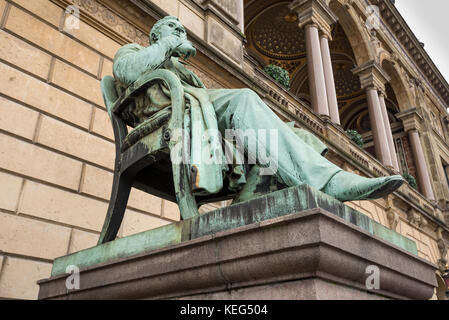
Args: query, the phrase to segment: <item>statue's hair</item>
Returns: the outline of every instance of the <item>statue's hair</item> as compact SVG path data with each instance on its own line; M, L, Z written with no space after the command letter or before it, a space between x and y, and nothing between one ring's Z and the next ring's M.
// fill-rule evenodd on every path
M173 20L179 22L179 20L177 17L173 16L165 16L165 17L157 21L153 26L150 32L150 43L152 44L158 41L159 39L159 30L161 26L169 21Z

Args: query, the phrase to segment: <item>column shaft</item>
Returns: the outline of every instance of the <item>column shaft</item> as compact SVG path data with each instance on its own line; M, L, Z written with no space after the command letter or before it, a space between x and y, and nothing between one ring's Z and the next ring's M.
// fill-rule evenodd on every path
M334 77L331 58L329 46L328 39L325 35L321 35L321 49L323 65L325 80L327 97L328 101L328 105L331 121L336 124L340 125L340 120L337 99Z
M324 115L329 116L329 112L323 66L318 29L315 25L311 24L305 26L306 40L307 61L308 67L308 74L310 91L312 106L315 112L316 112L320 115Z
M390 155L392 162L394 168L398 171L399 171L399 164L397 159L397 155L395 147L391 128L389 120L385 101L385 97L381 94L379 98L380 102L381 110L386 133L387 134L388 146L390 151Z
M434 200L434 196L430 180L430 177L428 172L420 139L418 131L415 129L408 132L409 137L415 162L416 169L418 182L422 193L430 200Z
M374 143L376 156L380 162L386 166L391 166L392 168L392 163L390 155L390 151L388 145L387 136L385 130L378 93L375 88L372 87L367 89L367 96L370 120Z

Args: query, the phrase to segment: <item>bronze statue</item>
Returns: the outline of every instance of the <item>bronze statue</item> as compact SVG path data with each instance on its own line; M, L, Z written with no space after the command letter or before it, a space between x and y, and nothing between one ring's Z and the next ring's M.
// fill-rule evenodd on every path
M198 77L186 68L180 57L186 60L197 53L187 38L185 29L176 17L168 16L157 22L151 30L149 47L132 44L124 45L116 54L113 65L114 77L107 76L102 79L103 96L113 125L117 150L111 199L99 243L114 240L122 220L131 188L135 187L152 194L178 203L183 220L198 215L198 206L204 203L234 199L234 203L250 200L264 193L305 184L309 185L341 201L364 200L384 197L401 186L404 180L401 176L366 178L345 171L323 157L328 148L310 132L295 128L279 119L271 109L251 89L207 89ZM134 128L129 134L126 126Z
M183 56L185 60L195 55L196 51L191 42L187 40L185 29L176 17L168 16L156 22L150 34L151 46L143 47L136 44L125 45L117 53L114 60L114 76L124 89L138 79L144 72L161 68L171 70L181 79L191 119L192 129L192 146L200 137L196 137L194 133L217 128L224 138L226 129L242 130L275 129L279 136L276 178L287 186L294 186L302 183L306 183L342 201L373 199L383 197L398 188L404 181L401 176L395 176L369 179L344 171L327 160L313 148L299 137L266 106L256 93L249 89L207 89L196 75L184 67L184 63L178 58ZM170 105L170 97L163 85L157 84L136 100L135 108L129 111L127 120L130 125L135 125ZM221 190L226 172L221 164L203 166L192 163L192 190L194 194L215 193ZM233 182L245 180L243 171L238 177L231 178ZM272 150L266 150L268 155ZM235 186L236 182L229 185Z

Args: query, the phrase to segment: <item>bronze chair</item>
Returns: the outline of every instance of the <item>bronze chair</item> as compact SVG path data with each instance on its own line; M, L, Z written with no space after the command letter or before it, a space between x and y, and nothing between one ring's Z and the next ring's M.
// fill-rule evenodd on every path
M171 161L170 155L175 156L179 159L186 156L185 148L174 148L179 143L183 143L184 136L173 132L182 133L183 123L185 106L184 91L179 79L169 70L160 69L145 73L119 96L116 89L114 77L108 76L104 77L101 82L103 96L112 124L115 138L116 152L114 175L111 196L107 213L98 244L114 240L121 225L131 189L133 187L178 204L182 219L187 219L199 214L198 209L200 204L230 199L235 195L224 191L218 194L208 196L194 197L190 191L187 161L179 164ZM121 113L130 105L134 103L134 98L141 94L157 82L163 82L170 92L171 100L171 112L159 112L134 128L128 133L127 126L121 117Z

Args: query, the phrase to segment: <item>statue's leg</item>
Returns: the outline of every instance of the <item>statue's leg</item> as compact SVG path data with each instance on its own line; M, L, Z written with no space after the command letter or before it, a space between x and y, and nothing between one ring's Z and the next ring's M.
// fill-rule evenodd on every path
M241 132L256 130L252 132L257 142L258 148L261 147L277 161L276 178L288 186L293 186L305 183L314 187L342 201L373 199L381 198L399 188L405 180L400 176L396 176L377 178L366 178L344 171L323 157L293 132L259 97L256 93L248 89L238 89L230 90L223 89L219 90L208 90L212 102L217 116L218 124L221 133L226 135L225 129L243 130ZM272 130L277 135L277 139L273 139L268 143L264 142L264 133L257 130ZM246 140L245 142L245 150L249 150Z
M254 130L258 144L265 147L267 152L277 163L276 177L288 186L293 186L306 183L318 189L322 189L333 176L342 169L338 167L323 157L301 139L266 105L255 92L249 89L220 89L216 90L207 90L215 109L219 128L222 134L225 135L225 129L244 130ZM271 139L268 143L264 143L262 135L266 132L266 137L270 135L270 129L274 132L276 139Z

